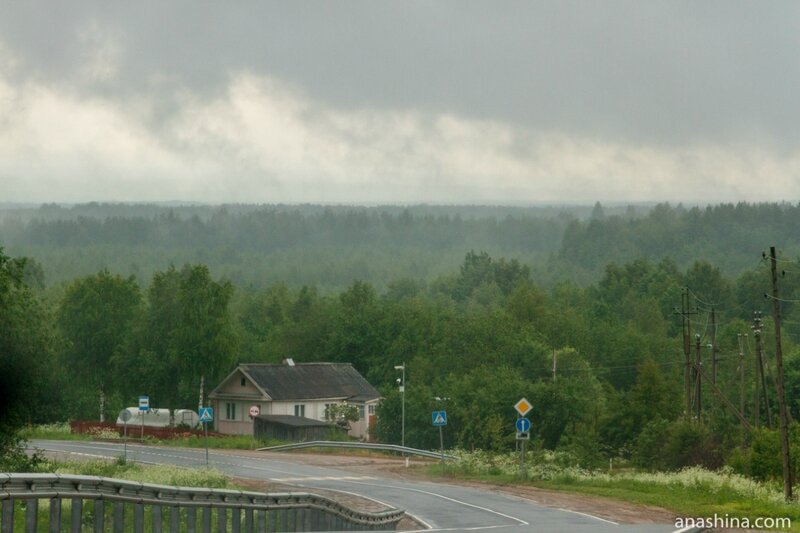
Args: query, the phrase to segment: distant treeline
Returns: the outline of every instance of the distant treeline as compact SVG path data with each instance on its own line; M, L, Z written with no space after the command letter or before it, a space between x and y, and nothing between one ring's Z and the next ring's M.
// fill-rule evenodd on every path
M624 263L639 257L657 261L667 257L684 269L697 260L707 260L719 266L725 274L735 276L754 266L754 260L767 245L775 245L792 258L800 252L800 206L785 204L730 204L688 208L678 205L539 207L468 206L380 206L370 207L299 205L228 205L224 206L95 204L64 207L49 203L38 208L0 209L0 243L12 255L33 257L43 265L47 284L69 280L104 269L136 277L141 286L158 270L190 263L204 263L215 273L243 286L264 287L279 281L291 287L313 285L326 292L339 290L357 279L369 282L381 289L397 278L431 281L454 270L469 250L482 250L527 264L536 280L546 287L567 279L584 285L597 281L608 263Z

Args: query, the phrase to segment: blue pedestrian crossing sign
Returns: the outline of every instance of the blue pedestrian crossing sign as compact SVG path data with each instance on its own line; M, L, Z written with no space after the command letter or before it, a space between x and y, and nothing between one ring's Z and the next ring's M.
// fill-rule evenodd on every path
M516 421L516 428L517 432L524 433L529 432L531 427L531 423L529 419L525 418L518 418Z
M202 407L199 411L199 422L204 423L209 423L213 421L213 408L209 407Z
M439 411L432 411L432 420L433 426L438 426L438 427L447 425L447 416L445 410Z

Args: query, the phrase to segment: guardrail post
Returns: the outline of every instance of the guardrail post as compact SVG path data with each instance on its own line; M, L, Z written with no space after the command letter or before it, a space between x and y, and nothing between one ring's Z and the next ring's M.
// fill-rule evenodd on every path
M114 525L113 527L114 533L124 533L124 516L125 506L124 502L115 502L114 507L114 513L113 517Z
M163 524L162 506L158 505L151 505L152 533L161 533Z
M227 531L227 508L219 507L217 510L217 531L223 533Z
M211 524L212 522L211 518L212 507L204 507L202 510L202 533L211 533Z
M237 506L231 510L231 525L232 533L240 533L241 529L241 511Z
M60 533L61 525L60 523L61 519L61 498L51 498L49 504L50 502L50 516L49 531L52 533Z
M80 498L72 498L71 501L70 511L71 521L71 533L81 533L82 529L82 504L83 500Z
M266 527L267 523L267 510L258 510L257 513L257 532L262 533L267 531Z
M186 507L186 519L187 523L186 525L187 533L196 533L196 526L197 522L196 517L196 507Z
M254 530L253 517L254 512L252 508L245 509L244 525L244 529L245 533L253 533Z
M35 533L38 528L38 499L29 499L25 501L25 529L26 533Z
M144 506L140 503L136 503L138 504L134 504L134 533L144 533Z
M105 528L104 526L105 518L104 507L105 509L104 501L100 499L95 499L93 502L93 525L94 533L104 533Z
M180 533L180 507L176 506L172 506L170 509L170 525L169 529L170 533Z
M3 532L8 531L13 531L14 517L14 500L10 498L2 501L2 528Z

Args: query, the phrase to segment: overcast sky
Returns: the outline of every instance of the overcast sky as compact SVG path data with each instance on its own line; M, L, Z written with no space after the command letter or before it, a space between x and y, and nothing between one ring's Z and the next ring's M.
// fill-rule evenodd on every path
M800 2L613 2L379 1L302 2L3 2L0 34L0 201L36 202L135 201L398 203L569 203L659 201L800 201Z

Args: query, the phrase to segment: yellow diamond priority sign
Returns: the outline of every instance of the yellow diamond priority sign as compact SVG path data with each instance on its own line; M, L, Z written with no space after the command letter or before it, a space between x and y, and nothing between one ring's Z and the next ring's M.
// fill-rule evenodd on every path
M524 417L532 408L532 406L528 400L522 397L514 406L515 410L519 413L519 415Z

